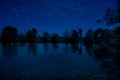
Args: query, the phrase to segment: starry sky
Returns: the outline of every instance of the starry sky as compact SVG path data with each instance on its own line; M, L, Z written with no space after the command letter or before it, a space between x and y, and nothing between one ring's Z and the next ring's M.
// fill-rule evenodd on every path
M47 31L51 33L59 33L60 35L65 31L67 30L70 31L74 29L77 29L82 28L83 30L83 34L90 28L95 29L101 27L106 27L104 23L96 23L97 19L98 19L102 18L105 12L105 9L109 7L115 7L116 5L116 4L115 0L0 0L0 30L1 30L6 26L10 25L15 27L17 28L19 33L26 33L28 29L35 28L38 30L38 34L41 35L45 31Z

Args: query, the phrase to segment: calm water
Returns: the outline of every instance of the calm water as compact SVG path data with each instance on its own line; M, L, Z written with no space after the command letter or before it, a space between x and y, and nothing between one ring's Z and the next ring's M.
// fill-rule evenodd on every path
M92 54L91 56L92 51L91 49L87 51L86 47L84 46L80 46L80 44L72 44L74 45L61 43L59 44L41 44L27 45L29 44L21 45L17 45L4 47L0 45L0 80L38 80L49 80L55 78L61 77L63 76L72 77L76 75L83 74L91 74L102 75L104 74L104 70L100 67L100 63L92 58Z

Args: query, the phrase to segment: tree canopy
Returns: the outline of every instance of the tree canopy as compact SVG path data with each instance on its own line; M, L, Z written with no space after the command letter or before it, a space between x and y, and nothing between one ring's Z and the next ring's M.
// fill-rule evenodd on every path
M18 32L16 28L12 26L8 26L6 27L2 30L2 34L1 39L2 39L2 43L8 43L9 44L13 42L16 42L17 32Z

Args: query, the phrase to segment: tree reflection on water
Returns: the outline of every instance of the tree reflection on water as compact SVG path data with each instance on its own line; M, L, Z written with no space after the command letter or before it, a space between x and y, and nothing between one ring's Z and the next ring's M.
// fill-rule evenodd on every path
M96 61L100 62L100 67L104 69L106 73L108 80L119 80L120 78L119 74L120 76L120 50L119 50L114 47L108 46L110 45L103 44L101 45L99 45L95 47L93 46L86 46L86 49L89 55Z
M86 53L91 57L92 57L93 61L94 59L95 61L100 63L100 67L105 71L105 75L107 76L108 80L119 80L120 78L119 74L120 76L120 50L118 49L118 45L112 46L111 46L108 44L100 44L98 45L89 45L85 46ZM82 55L83 51L83 45L77 43L74 43L70 44L64 44L62 47L62 48L65 53L69 51L69 48L71 52L77 54ZM6 56L11 56L9 57L16 56L18 52L18 45L11 45L7 46L2 46L3 55ZM38 50L37 44L29 44L31 45L27 45L28 54L29 53L33 55L37 55L38 53L37 48ZM51 45L53 49L54 49L58 50L60 46L60 44L56 43L55 45L55 43ZM44 51L49 51L49 49L50 45L48 44L44 44L43 48L44 46Z
M28 46L28 53L32 54L33 55L37 55L37 44L31 44L29 45Z
M3 56L10 56L8 57L16 56L18 51L17 50L17 45L9 45L1 47L3 48Z

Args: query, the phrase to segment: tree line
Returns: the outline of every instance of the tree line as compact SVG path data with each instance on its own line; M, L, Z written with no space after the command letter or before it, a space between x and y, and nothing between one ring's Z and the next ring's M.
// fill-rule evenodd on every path
M36 33L38 33L37 29L33 28L33 29L27 31L26 34L18 34L18 32L17 28L16 28L12 26L8 26L6 27L2 30L1 39L0 41L4 44L9 44L18 42L23 43L31 43L29 44L37 42L47 43L50 42L54 43L59 42L73 43L84 42L84 44L88 45L89 44L94 44L109 43L114 44L116 42L120 41L120 26L119 26L112 30L100 28L95 30L90 29L87 31L85 36L82 35L82 31L83 32L81 28L78 30L73 30L69 33L68 31L63 32L63 36L61 37L56 33L52 34L52 35L47 31L44 32L42 36L37 36L38 34ZM105 13L103 18L97 21L98 23L102 21L105 21L106 25L110 25L109 26L116 24L119 24L120 22L120 0L116 0L118 5L115 9L110 8L106 9Z
M6 26L6 27L2 29L1 38L1 42L4 44L8 44L20 42L21 43L31 43L29 44L37 42L47 43L50 42L54 43L59 42L79 42L80 38L82 38L82 29L77 30L79 31L75 30L72 30L71 34L70 32L70 35L68 31L63 32L63 36L61 38L58 33L51 34L47 31L43 32L43 35L42 36L38 36L38 32L37 29L33 28L30 30L29 30L24 34L18 34L18 32L17 28L16 28L12 26Z
M73 43L84 42L84 44L99 44L103 42L107 42L107 43L113 40L115 40L119 38L120 36L120 26L115 28L116 29L112 30L100 28L93 31L94 30L90 29L87 31L85 36L82 35L83 30L81 28L77 30L73 30L69 33L68 31L64 31L63 34L63 36L60 36L56 33L55 33L51 35L50 34L49 32L45 31L42 36L38 36L38 32L37 29L33 28L33 29L27 31L26 34L18 34L18 32L17 28L16 28L12 26L8 26L2 29L1 39L1 42L4 44L8 44L20 42L21 43L31 43L29 44L37 42L47 43L50 42L54 43L59 42Z

